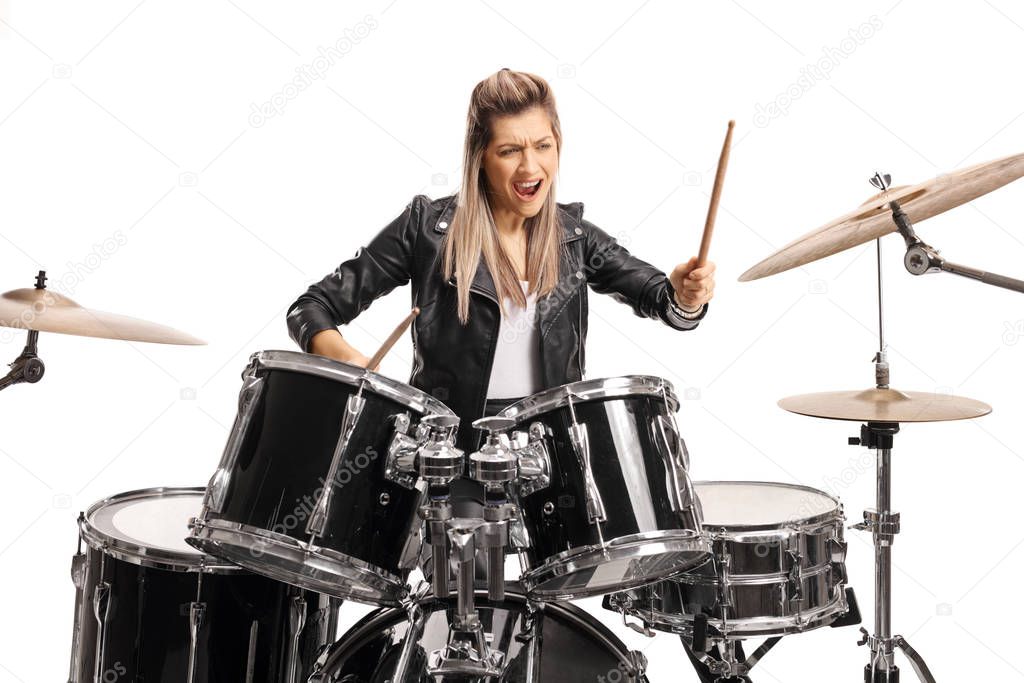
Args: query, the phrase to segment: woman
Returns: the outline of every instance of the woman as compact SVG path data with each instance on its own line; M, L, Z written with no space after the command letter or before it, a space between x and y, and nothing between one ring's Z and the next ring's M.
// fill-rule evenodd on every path
M657 318L676 330L692 330L704 316L714 292L714 263L697 268L695 257L675 267L669 275L630 254L605 232L582 217L582 203L557 204L554 197L563 137L553 95L546 81L536 75L503 69L480 82L473 90L468 116L460 194L434 200L420 194L364 248L297 299L286 316L290 334L303 350L365 367L370 359L347 342L337 330L394 288L412 282L412 303L422 311L413 324L414 361L409 383L446 403L461 419L456 445L470 454L482 441L471 423L535 392L583 379L587 328L587 286L629 305L639 317ZM469 480L458 480L451 487L456 516L477 516L482 494ZM694 660L704 681L715 677Z
M587 332L587 286L631 306L637 315L657 319L678 330L692 330L704 316L714 291L714 263L696 268L696 257L675 267L669 275L630 254L604 231L582 218L583 203L557 204L554 195L563 138L553 95L546 81L536 75L503 69L480 82L473 90L468 116L460 194L434 200L420 194L364 248L297 299L286 316L290 334L303 350L366 367L369 359L343 339L336 326L349 323L375 299L411 281L413 304L422 310L413 325L414 361L409 383L443 401L462 419L456 445L471 453L481 441L470 423L536 391L583 379L585 364L584 346Z

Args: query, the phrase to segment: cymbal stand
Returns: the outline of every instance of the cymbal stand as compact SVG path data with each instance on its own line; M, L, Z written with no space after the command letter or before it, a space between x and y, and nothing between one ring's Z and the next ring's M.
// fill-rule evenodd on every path
M0 378L0 391L16 383L36 383L44 376L45 366L43 362L38 356L37 349L38 331L28 329L27 342L20 356L8 365L12 369L4 376ZM35 289L45 289L46 276L45 271L40 270L36 277Z
M895 663L895 650L897 646L906 655L919 679L924 683L936 683L923 658L901 636L892 634L892 547L895 537L900 531L900 514L891 510L892 477L891 468L891 456L894 438L899 430L899 424L890 422L869 422L861 426L860 435L849 439L849 445L857 445L876 450L876 508L864 510L864 520L852 528L872 531L875 553L875 622L873 635L861 628L863 637L859 644L868 646L871 653L870 662L865 668L864 683L899 683L899 670ZM881 260L881 239L876 241L878 264L879 351L875 357L876 386L882 390L889 387L889 365L886 358L883 319L883 294ZM876 173L870 182L883 191L889 187L890 175ZM901 213L896 202L892 202L895 220L900 224L895 212Z

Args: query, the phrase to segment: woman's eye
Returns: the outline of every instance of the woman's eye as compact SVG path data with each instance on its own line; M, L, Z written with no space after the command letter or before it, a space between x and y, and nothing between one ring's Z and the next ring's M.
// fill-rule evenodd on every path
M547 149L551 147L551 143L542 143L540 146L541 149Z

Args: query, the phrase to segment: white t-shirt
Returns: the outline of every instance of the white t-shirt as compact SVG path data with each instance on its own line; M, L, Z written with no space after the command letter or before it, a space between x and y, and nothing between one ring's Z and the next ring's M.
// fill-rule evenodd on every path
M531 395L539 391L541 386L539 326L536 319L536 293L527 295L527 305L525 309L513 304L508 296L504 301L508 314L502 311L499 333L486 397L490 399L499 398L517 398ZM529 285L529 281L519 281L525 293Z

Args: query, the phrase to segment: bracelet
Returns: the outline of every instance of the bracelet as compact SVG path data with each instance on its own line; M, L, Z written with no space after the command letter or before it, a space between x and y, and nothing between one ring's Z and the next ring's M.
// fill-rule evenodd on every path
M670 300L670 305L674 313L687 320L693 320L699 318L702 310L703 306L698 307L696 310L690 311L678 305L675 300L674 295Z

